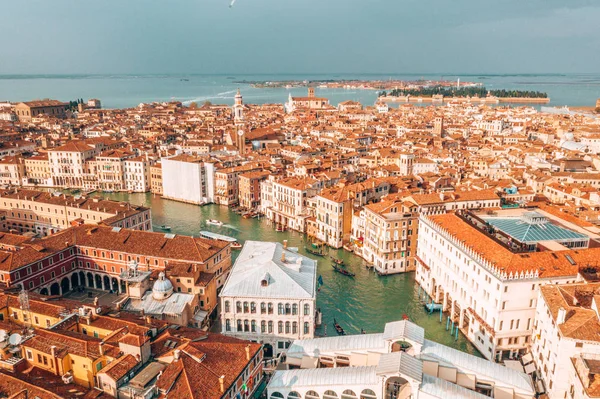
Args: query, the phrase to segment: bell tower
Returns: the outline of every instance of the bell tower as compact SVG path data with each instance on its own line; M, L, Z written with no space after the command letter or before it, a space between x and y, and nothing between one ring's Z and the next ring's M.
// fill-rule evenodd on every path
M239 89L238 90L235 96L233 109L235 128L235 142L239 152L242 156L245 151L245 142L244 119L243 110L244 108L242 96Z
M315 96L315 92L314 87L309 87L308 90L308 97L310 98L314 98Z

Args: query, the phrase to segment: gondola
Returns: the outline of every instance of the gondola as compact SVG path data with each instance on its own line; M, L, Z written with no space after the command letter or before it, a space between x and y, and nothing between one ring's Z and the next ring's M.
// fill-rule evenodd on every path
M313 255L320 256L325 256L325 252L320 249L314 249L310 247L305 247L306 252L307 252Z
M355 273L353 273L334 264L332 266L336 272L345 275L349 277L354 277L355 275Z
M335 318L334 319L333 324L336 331L338 335L346 335L345 331L344 330L337 322Z
M333 263L342 267L346 266L345 265L344 261L331 256L330 258Z

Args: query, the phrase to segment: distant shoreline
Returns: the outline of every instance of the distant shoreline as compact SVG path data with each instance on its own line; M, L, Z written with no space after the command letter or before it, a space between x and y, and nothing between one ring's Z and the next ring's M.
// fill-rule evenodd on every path
M542 98L528 97L496 97L492 96L484 97L455 97L433 96L382 96L378 98L385 102L424 103L422 102L430 103L468 102L472 103L495 104L503 103L532 104L547 104L551 102L549 97Z

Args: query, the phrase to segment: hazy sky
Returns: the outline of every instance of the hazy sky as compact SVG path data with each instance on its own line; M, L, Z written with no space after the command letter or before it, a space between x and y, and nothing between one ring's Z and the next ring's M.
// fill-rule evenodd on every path
M600 72L600 0L237 0L232 9L227 0L0 0L0 74L55 73L324 73L411 73L443 72L452 73L517 73Z

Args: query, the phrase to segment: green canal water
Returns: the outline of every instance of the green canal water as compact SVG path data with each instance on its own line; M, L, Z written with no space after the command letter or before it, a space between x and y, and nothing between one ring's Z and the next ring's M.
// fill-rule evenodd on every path
M399 320L406 314L413 321L424 328L426 338L430 339L466 352L479 355L476 349L460 334L457 341L446 329L446 315L440 323L439 313L428 314L419 298L419 291L414 278L414 272L382 277L366 268L362 259L344 250L330 250L329 255L343 259L348 269L357 274L353 279L333 271L331 259L307 254L303 247L308 243L304 235L294 231L276 232L273 226L265 219L245 219L225 207L216 205L199 206L162 199L151 194L103 193L102 197L151 207L154 229L160 231L158 226L167 225L172 228L171 232L177 234L199 236L199 231L204 230L235 237L242 243L247 240L282 242L287 239L289 247L298 247L299 252L318 261L318 273L322 276L324 284L317 296L317 305L323 313L323 325L316 330L318 335L334 335L333 322L334 317L348 334L357 334L363 329L367 332L382 332L387 322ZM220 227L205 224L207 219L217 219L226 224Z

